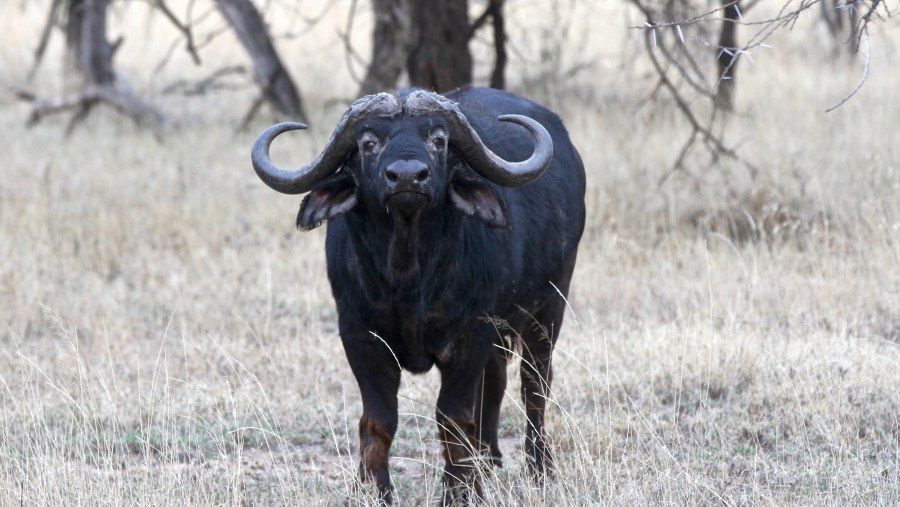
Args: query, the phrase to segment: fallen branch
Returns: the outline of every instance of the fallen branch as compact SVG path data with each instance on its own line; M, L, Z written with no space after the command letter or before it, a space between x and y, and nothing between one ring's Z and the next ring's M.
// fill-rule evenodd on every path
M72 110L76 111L66 129L66 136L70 135L81 121L85 118L92 108L98 104L104 103L130 118L138 125L144 125L148 124L157 125L162 122L163 117L157 110L132 94L110 85L91 85L79 92L71 95L46 99L41 99L26 90L14 90L15 95L21 100L32 103L32 110L26 122L27 127L32 127L41 121L44 117Z
M164 95L174 94L179 92L187 96L192 96L203 95L214 90L233 89L237 89L239 86L229 86L221 82L223 78L233 75L246 75L248 71L245 66L239 65L224 67L215 71L205 78L198 81L192 81L183 79L175 81L164 88L160 93Z

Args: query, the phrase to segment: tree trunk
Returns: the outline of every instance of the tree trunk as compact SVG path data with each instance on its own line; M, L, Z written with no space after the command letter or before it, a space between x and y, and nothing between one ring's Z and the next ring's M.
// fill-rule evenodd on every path
M488 18L491 19L493 30L493 39L495 55L495 65L490 80L490 87L502 90L505 86L505 70L507 59L506 46L505 19L503 13L503 5L505 0L489 0L485 11L471 24L469 39L472 39L477 31L487 22Z
M411 85L440 92L454 89L472 83L472 58L468 45L471 30L468 18L468 0L447 0L445 1L413 1L411 10L412 42L411 49L407 62L407 68Z
M115 81L115 73L113 68L112 59L115 48L107 39L106 22L106 13L110 0L71 0L68 7L65 29L67 56L70 67L77 72L83 80L82 86L93 85L113 85Z
M375 26L373 32L373 53L367 72L360 89L360 95L366 95L382 91L393 91L396 87L408 54L410 27L410 0L372 0L375 17Z
M255 79L262 89L265 97L280 113L299 119L305 119L305 114L300 97L294 84L279 58L269 36L267 28L260 14L249 0L216 0L217 7L234 31L253 63Z
M498 89L505 89L505 68L507 60L507 56L505 44L506 40L505 26L505 22L503 14L503 8L504 0L490 0L489 9L492 18L494 46L495 50L495 65L491 76L490 87Z
M721 0L723 6L727 6L724 10L724 17L718 46L719 50L717 57L718 78L719 80L715 100L717 106L727 111L731 111L734 107L735 73L739 55L739 50L736 37L737 22L739 18L740 1L731 4L732 0Z

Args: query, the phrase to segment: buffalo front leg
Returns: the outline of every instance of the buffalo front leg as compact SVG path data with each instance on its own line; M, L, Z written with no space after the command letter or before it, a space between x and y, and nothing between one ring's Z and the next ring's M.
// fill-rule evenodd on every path
M360 482L364 484L374 482L377 487L379 498L386 503L392 503L392 489L388 464L389 460L389 452L397 427L398 420L397 395L401 375L399 367L390 355L388 360L370 342L358 343L349 348L345 339L345 349L352 369L360 389L363 405L363 413L359 421L360 462L359 467Z
M484 370L478 391L478 396L475 407L475 418L478 429L478 436L481 453L489 456L492 464L498 467L502 467L502 455L499 447L498 436L499 414L507 382L506 365L506 358L500 353L495 350L490 356Z
M489 351L479 351L483 353L472 353L462 357L456 357L452 363L441 368L442 383L437 403L436 419L438 426L438 436L443 448L444 467L442 505L465 505L481 497L480 471L479 470L481 444L478 439L479 432L475 417L475 405L476 395L484 370Z

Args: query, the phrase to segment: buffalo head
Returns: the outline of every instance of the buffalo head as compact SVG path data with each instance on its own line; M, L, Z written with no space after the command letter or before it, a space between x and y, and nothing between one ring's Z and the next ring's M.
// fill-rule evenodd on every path
M554 145L547 130L535 120L522 115L500 115L497 120L515 123L527 129L536 143L532 154L526 161L510 162L499 157L486 147L470 123L454 102L442 96L417 89L406 95L399 96L383 93L360 98L346 112L322 152L309 164L293 171L275 167L269 158L269 146L275 137L287 131L307 128L302 123L280 123L266 130L258 137L252 149L252 163L259 177L274 190L290 194L310 192L302 204L297 224L302 229L311 229L339 214L363 205L369 215L393 215L398 219L410 220L431 209L440 208L448 202L467 215L476 217L493 227L506 228L509 224L503 201L485 180L476 176L473 172L500 186L519 187L534 181L550 166Z

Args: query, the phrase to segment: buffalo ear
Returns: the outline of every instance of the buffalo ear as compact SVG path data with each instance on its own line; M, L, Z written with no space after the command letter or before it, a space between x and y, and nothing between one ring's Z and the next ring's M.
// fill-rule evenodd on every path
M492 227L498 229L509 229L510 225L505 202L487 182L466 178L459 178L450 185L450 199L454 206L468 216L475 217Z
M312 230L328 220L342 213L348 212L356 206L357 202L356 188L351 178L343 176L332 176L314 186L303 200L297 218L297 227L302 230Z

